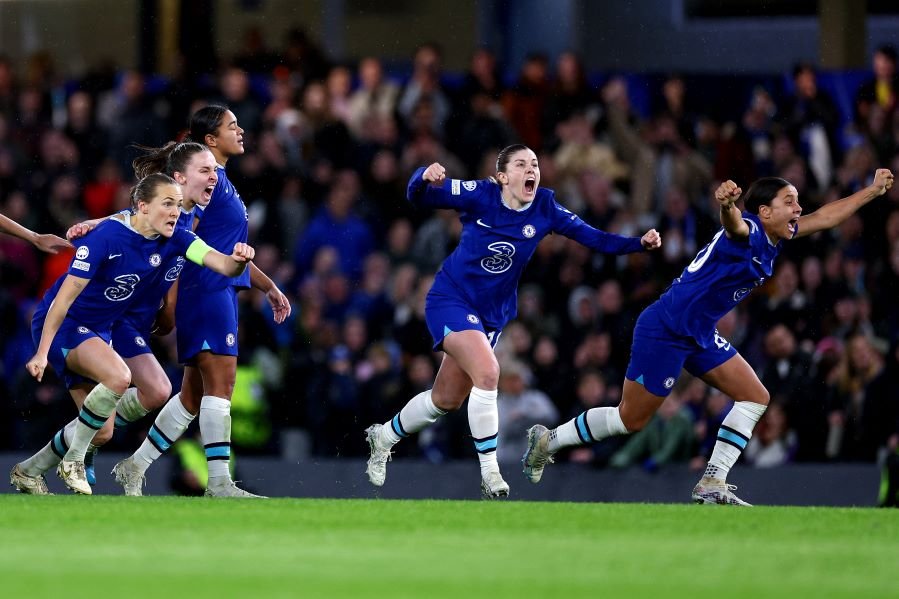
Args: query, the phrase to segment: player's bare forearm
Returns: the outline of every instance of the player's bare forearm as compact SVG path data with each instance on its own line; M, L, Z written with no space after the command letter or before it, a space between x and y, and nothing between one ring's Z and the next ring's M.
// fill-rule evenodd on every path
M251 285L264 293L271 306L275 322L279 324L284 322L291 312L291 306L289 300L272 280L254 264L250 263L250 271Z
M799 230L796 236L805 236L823 230L832 228L842 223L866 204L883 194L892 187L893 175L888 169L878 169L875 174L875 178L871 185L845 198L826 204L811 214L801 217L799 221Z
M69 274L59 289L56 296L49 309L43 327L38 352L46 356L54 338L65 318L71 306L86 286L87 281Z
M250 269L250 279L252 287L266 293L270 292L275 286L274 282L252 262L249 267Z
M6 233L20 238L27 241L32 242L37 234L9 218L0 214L0 232Z
M740 210L736 207L736 202L742 194L742 189L731 180L728 180L721 183L715 192L715 199L719 202L720 208L719 212L721 223L724 228L728 238L737 239L744 239L750 235L749 227L743 219Z
M749 229L742 217L740 210L733 204L728 205L722 205L719 210L721 223L725 230L729 238L743 238L748 237Z

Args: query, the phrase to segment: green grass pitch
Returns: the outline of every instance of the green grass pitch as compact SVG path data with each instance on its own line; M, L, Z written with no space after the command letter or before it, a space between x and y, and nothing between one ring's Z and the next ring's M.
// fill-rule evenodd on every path
M899 510L774 507L739 509L715 506L643 504L578 504L570 503L274 499L265 501L162 497L150 498L0 495L0 578L3 596L10 597L382 597L562 597L886 597L899 595Z

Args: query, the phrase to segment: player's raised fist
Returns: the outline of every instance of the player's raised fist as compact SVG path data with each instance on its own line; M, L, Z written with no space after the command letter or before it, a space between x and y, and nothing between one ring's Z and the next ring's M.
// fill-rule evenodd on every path
M446 175L446 169L440 164L435 162L426 168L422 176L423 180L430 183L439 185L443 183Z
M721 183L715 192L715 199L723 206L732 206L742 194L742 190L736 183L731 180L728 180Z
M660 233L655 229L651 229L641 237L641 243L645 249L650 250L658 249L662 243Z
M892 187L894 176L889 169L877 169L875 173L874 181L872 185L875 187L879 188L879 195L883 194Z
M245 243L236 243L231 257L238 262L249 262L255 257L255 251L253 247Z

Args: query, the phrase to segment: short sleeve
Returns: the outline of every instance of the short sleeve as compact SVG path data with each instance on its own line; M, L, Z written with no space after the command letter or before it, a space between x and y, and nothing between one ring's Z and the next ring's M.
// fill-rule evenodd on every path
M80 244L76 247L74 257L69 267L68 274L82 278L90 279L94 277L105 261L119 257L122 253L109 252L109 228L99 226L80 239Z

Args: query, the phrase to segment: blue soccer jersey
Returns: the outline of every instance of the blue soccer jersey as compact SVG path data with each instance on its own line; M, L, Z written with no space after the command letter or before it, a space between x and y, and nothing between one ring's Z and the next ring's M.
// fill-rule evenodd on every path
M119 319L142 297L145 289L157 284L156 279L167 274L164 266L175 262L197 238L195 234L185 229L176 229L171 239L160 236L148 239L133 229L128 223L113 218L103 222L80 240L67 274L90 280L69 309L67 318L97 332L109 330L114 322ZM45 294L38 308L39 312L45 313L54 299L66 275L62 275Z
M734 240L727 237L723 228L710 241L657 301L664 311L665 322L674 333L694 338L701 347L709 347L713 344L717 322L752 291L772 275L774 261L782 248L783 240L774 245L768 238L757 215L746 212L742 215L750 230L748 239Z
M131 326L145 335L149 333L156 318L157 313L165 296L178 277L187 261L183 255L171 255L166 263L161 264L160 269L161 276L157 276L153 281L149 282L140 289L138 297L133 302L123 318L128 320ZM190 211L181 210L175 229L184 229L191 232L196 206Z
M210 201L206 207L197 206L200 220L196 230L197 235L213 248L226 255L231 255L235 244L239 242L246 242L248 238L248 216L246 208L236 189L229 181L224 167L217 166L218 179ZM232 286L242 290L250 287L250 268L246 269L240 276L231 278L188 262L184 267L178 290L195 287L212 290Z
M476 307L486 329L500 329L517 314L517 287L522 272L541 239L551 233L559 233L597 251L614 254L623 254L643 250L640 238L619 236L595 229L556 202L552 190L539 188L533 202L520 210L509 208L502 199L500 186L490 180L462 181L457 179L447 180L438 188L421 179L425 168L419 168L412 176L408 184L407 197L416 207L451 208L459 212L463 227L459 245L444 262L433 283L431 294L459 298Z

